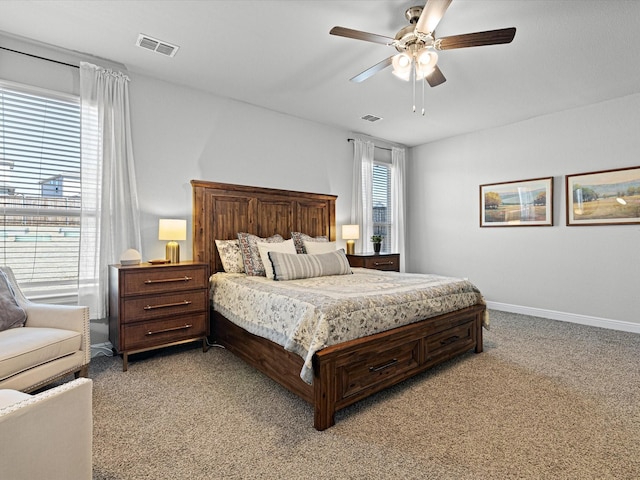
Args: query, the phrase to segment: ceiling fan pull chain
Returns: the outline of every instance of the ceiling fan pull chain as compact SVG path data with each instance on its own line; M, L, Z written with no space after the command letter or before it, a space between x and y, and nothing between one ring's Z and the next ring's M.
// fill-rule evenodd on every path
M424 79L421 81L422 85L422 116L426 115L425 114L425 87L426 79Z
M414 60L411 64L412 68L412 80L413 86L412 84L413 94L413 113L417 112L416 111L416 95L415 91L416 81L416 65Z

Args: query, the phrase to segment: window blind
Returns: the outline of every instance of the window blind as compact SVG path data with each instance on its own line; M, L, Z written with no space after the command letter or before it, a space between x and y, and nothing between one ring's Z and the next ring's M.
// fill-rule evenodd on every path
M391 225L392 221L391 214L391 170L390 165L375 163L373 167L372 203L373 215L373 234L383 236L382 251L390 251L391 239Z
M71 96L0 81L0 261L12 268L21 287L29 298L64 303L74 301L77 296L78 264L80 229L81 112L79 98Z

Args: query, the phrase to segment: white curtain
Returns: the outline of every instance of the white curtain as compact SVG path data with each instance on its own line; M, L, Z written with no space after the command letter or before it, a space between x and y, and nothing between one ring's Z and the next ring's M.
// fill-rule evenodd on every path
M89 306L91 318L106 318L108 311L108 265L119 261L121 253L130 248L140 251L141 241L129 111L128 77L121 73L83 62L80 66L80 78L82 125L82 165L81 170L82 202L79 272L79 304Z
M392 215L391 251L396 252L400 254L400 271L405 272L405 148L392 147L391 195Z
M373 233L373 222L372 199L373 177L374 143L356 138L354 141L354 155L353 178L351 213L351 222L360 226L360 237L355 244L355 249L356 253L361 253L366 250L365 246L369 245L369 240Z

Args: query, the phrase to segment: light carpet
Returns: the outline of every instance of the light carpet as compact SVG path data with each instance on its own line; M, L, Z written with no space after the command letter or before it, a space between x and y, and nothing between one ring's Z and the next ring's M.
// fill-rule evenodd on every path
M313 408L224 349L212 348L204 354L197 344L167 349L130 360L128 372L123 372L120 357L93 358L89 375L94 379L94 479L114 480L169 479L524 479L640 479L640 335L502 312L491 311L491 330L484 333L484 354L469 353L336 413L336 425L320 433L313 428Z

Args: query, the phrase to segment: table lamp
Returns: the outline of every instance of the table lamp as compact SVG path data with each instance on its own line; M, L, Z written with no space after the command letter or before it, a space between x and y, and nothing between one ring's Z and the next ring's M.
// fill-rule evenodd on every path
M352 256L355 252L355 240L359 239L359 225L342 225L342 238L347 240L346 245L346 253Z
M182 241L186 240L186 220L176 219L159 219L159 232L158 236L159 240L168 240L166 247L166 259L171 263L179 263L179 245L176 241Z

